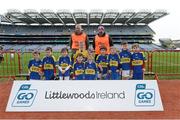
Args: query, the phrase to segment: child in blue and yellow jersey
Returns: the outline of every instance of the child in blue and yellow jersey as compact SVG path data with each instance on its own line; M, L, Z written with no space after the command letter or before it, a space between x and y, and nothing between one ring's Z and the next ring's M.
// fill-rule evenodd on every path
M83 55L81 53L77 54L77 56L76 61L73 66L73 71L75 78L75 80L84 80L84 75L85 65L83 61Z
M143 80L144 78L145 64L145 60L146 60L142 52L140 52L139 44L133 44L132 47L133 53L131 57L131 63L132 69L131 76L132 74L132 79L137 80Z
M110 50L110 54L108 56L108 63L109 71L110 79L113 80L119 80L120 78L120 73L119 75L120 67L120 60L119 56L116 52L116 49L113 47L111 47Z
M128 49L128 43L127 42L123 42L121 43L122 51L119 53L120 59L121 68L122 80L126 80L130 79L130 75L131 65L131 53Z
M42 61L43 63L42 62L43 66L43 70L45 78L45 80L54 80L54 79L56 75L56 67L55 69L56 62L55 58L52 54L52 48L51 47L47 47L45 51L46 52L46 56L44 57Z
M100 50L100 54L97 56L96 61L97 64L99 69L100 74L99 74L98 78L101 79L107 80L108 78L107 79L108 67L108 59L106 58L108 58L106 54L107 48L105 47L101 47Z
M59 70L59 79L62 80L69 80L70 78L70 70L72 63L70 56L68 54L68 49L67 48L63 48L61 51L61 55L62 54L59 58L57 62L57 63L56 67L57 66Z
M38 51L34 51L33 54L33 59L29 61L28 67L29 71L30 80L40 80L41 79L42 71L42 61L40 59L40 53Z
M96 80L97 79L97 75L98 69L96 63L94 61L94 57L90 55L87 57L87 61L85 63L85 80Z

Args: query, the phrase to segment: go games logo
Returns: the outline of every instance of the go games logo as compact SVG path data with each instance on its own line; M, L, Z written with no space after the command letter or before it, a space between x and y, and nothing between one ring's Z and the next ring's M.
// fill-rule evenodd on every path
M154 106L155 104L155 90L153 89L148 89L146 88L146 84L138 84L136 85L135 98L135 105L138 106Z
M32 106L33 103L37 94L37 90L35 89L30 89L31 85L32 84L24 84L22 85L21 85L19 90L13 101L12 106L13 107L28 107Z

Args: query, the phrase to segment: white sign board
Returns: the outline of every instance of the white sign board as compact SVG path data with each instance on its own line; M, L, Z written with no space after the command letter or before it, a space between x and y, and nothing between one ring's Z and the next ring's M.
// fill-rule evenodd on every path
M30 111L163 111L163 108L158 87L156 80L84 80L78 81L72 81L14 81L9 99L7 106L6 111L10 112L11 111L21 111L19 112Z

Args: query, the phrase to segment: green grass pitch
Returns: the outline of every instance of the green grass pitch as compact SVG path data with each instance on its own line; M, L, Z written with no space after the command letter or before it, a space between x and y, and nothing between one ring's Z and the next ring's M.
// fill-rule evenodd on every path
M163 74L170 74L167 76L159 76L160 79L180 79L180 57L180 52L154 52L152 55L152 72L160 75ZM18 57L17 53L15 54L14 59L11 59L10 54L11 53L6 53L8 54L4 54L4 61L0 63L0 76L15 76L19 74L19 68ZM29 60L32 59L32 53L28 52L30 53L21 53L20 58L20 59L21 74L27 74L28 72L28 68L27 68ZM53 54L57 60L60 55L60 53L58 52L53 52ZM146 71L150 73L150 69L149 68L151 65L148 66L148 61L146 64ZM150 75L144 77L147 79L153 79L153 76L148 76ZM45 53L43 51L40 56L42 59L45 55ZM144 53L147 59L148 59L148 53L146 52ZM174 75L175 74L179 74L179 75ZM1 77L0 80L2 79ZM171 73L172 75L170 75ZM23 79L25 79L24 77Z

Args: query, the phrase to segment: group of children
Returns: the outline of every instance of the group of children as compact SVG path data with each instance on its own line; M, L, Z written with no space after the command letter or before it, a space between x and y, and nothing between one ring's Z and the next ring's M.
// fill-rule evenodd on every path
M76 51L76 54L74 54L70 57L68 53L68 49L64 47L61 51L61 55L58 59L57 62L55 59L52 54L52 48L48 47L46 49L46 55L42 60L41 62L40 57L40 53L37 51L33 52L33 56L34 58L30 61L28 66L30 75L30 80L38 80L42 79L42 76L44 76L46 81L47 80L54 80L56 76L56 68L57 68L59 72L58 76L59 80L71 80L69 79L76 80L119 80L123 79L124 80L132 79L136 80L140 80L144 79L145 63L146 60L144 56L140 51L139 45L137 44L133 44L132 46L132 50L131 52L128 48L128 43L124 41L121 45L122 49L119 53L117 52L116 48L112 47L110 49L110 54L108 55L106 54L107 50L105 46L100 48L100 53L99 55L95 55L93 50L81 50L81 49Z

